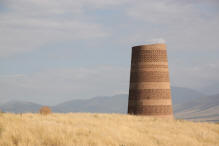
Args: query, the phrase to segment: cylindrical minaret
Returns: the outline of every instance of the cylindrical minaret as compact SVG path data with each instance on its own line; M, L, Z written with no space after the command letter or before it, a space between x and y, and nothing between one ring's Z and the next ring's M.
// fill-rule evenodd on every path
M168 64L166 46L165 44L154 44L150 45L136 46L132 48L131 69L130 78L129 101L128 106L128 114L142 115L158 117L173 117L172 107L171 92L169 79Z

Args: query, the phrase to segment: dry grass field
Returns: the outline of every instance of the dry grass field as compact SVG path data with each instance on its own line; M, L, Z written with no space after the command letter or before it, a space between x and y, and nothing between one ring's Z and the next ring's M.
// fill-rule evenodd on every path
M13 114L5 113L0 115L0 146L215 146L219 145L219 124L209 123L198 123L180 120L172 120L151 118L140 116L136 116L113 114L87 114L83 113L65 114L52 114L48 115L32 114Z

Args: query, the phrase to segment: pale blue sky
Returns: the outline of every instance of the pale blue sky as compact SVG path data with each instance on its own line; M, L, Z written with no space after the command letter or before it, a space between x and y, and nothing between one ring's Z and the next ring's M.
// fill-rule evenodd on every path
M0 102L4 102L8 100L25 100L48 104L55 104L69 99L88 98L103 95L111 95L123 93L128 93L130 64L131 46L145 44L149 42L164 42L167 44L171 84L174 86L180 86L214 93L219 92L219 2L216 0L205 1L201 0L196 2L188 0L179 1L175 0L140 0L136 1L128 0L83 0L79 1L73 0L65 0L61 1L55 0L0 0L0 98ZM212 91L206 88L215 87Z

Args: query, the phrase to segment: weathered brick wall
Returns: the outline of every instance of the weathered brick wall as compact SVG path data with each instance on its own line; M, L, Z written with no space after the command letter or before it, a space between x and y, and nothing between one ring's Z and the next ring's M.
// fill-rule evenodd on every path
M155 44L151 45L136 46L132 48L132 57L131 66L130 83L129 96L128 113L131 114L141 115L171 117L173 116L172 109L171 92L169 80L167 53L165 44Z

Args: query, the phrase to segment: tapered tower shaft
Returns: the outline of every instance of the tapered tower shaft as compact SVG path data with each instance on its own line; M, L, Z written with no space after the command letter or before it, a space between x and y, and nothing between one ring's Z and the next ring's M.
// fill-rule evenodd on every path
M172 107L171 94L169 75L168 68L168 64L166 46L165 44L151 44L153 45L148 45L136 46L132 48L131 68L130 79L129 97L128 110L128 114L143 115L159 117L173 117Z

